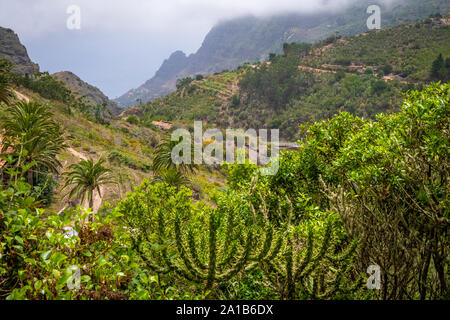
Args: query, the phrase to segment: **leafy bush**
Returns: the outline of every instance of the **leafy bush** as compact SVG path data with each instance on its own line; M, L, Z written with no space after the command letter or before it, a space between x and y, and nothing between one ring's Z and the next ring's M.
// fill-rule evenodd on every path
M42 73L38 73L34 75L30 76L28 74L24 76L18 75L14 75L14 82L17 84L30 89L40 94L44 98L52 100L56 100L64 103L70 105L74 104L76 100L71 91L71 90L66 87L63 82L58 81L46 72Z
M122 228L112 224L113 215L86 226L87 213L83 211L69 212L65 215L47 214L41 209L36 209L36 203L31 194L31 187L23 181L19 181L9 189L0 188L0 291L3 298L15 300L20 299L126 299L129 295L129 284L135 274L135 264L133 260L133 252L123 244L127 237ZM80 269L80 287L76 290L69 284L76 284L72 271L74 267ZM63 229L70 226L72 231Z
M114 150L109 153L108 158L109 161L124 165L132 169L135 169L140 170L144 172L148 172L151 170L152 166L149 164L139 160L132 159L132 158L125 155L121 152L117 150Z
M137 116L133 115L129 117L125 120L129 123L134 125L138 125L139 123L139 118Z

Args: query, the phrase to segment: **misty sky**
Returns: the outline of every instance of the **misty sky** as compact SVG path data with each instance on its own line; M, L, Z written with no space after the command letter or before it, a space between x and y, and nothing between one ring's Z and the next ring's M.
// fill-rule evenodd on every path
M42 71L56 72L66 70L73 72L89 83L98 87L111 98L116 98L132 88L137 87L153 76L163 61L175 50L182 50L188 54L197 51L208 31L219 21L249 14L260 16L291 11L306 12L341 9L355 0L0 0L0 26L13 29L27 48L31 59L40 65ZM70 5L78 5L81 10L81 30L70 30L65 26L69 15L66 11Z

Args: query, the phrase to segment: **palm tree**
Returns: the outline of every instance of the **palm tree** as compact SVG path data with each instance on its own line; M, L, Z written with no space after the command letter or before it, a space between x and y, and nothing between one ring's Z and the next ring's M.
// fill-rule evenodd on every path
M173 163L172 158L172 150L180 143L176 141L165 140L156 148L155 153L156 154L154 159L152 168L154 172L159 173L165 172L170 169L175 169L181 172L184 176L190 173L194 173L198 168L198 166L193 164L181 164L177 165ZM193 148L191 148L191 159L193 159Z
M8 104L10 103L10 99L12 95L12 91L8 82L4 81L0 75L0 104L3 103Z
M113 183L115 182L111 176L111 170L103 166L105 159L100 159L98 162L94 163L93 159L79 161L79 164L74 164L69 167L70 171L65 173L67 179L63 189L67 189L70 185L71 189L68 194L70 199L76 196L80 198L81 202L83 202L87 199L89 203L89 207L93 209L94 203L94 193L96 190L101 198L101 191L100 186Z
M13 105L6 107L0 115L0 122L2 125L3 144L0 152L3 153L10 149L15 150L18 155L17 158L20 159L20 165L27 164L31 164L35 167L45 168L51 172L56 173L61 165L56 156L66 147L64 140L63 131L58 123L52 119L53 115L48 109L48 107L34 102L26 102L22 101ZM33 184L33 172L36 170L28 170L28 179L30 184Z
M176 187L178 191L179 190L181 186L187 186L190 184L190 180L181 172L175 168L171 168L161 172L156 176L153 178L153 182L156 183L166 183L171 186Z

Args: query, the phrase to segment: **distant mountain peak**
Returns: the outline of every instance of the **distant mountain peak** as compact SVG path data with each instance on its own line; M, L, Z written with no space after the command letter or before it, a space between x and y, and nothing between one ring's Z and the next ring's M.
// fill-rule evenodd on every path
M368 18L367 9L368 5L379 4L383 11L383 28L393 27L400 24L411 23L419 19L426 18L433 13L447 13L450 8L449 0L398 0L389 7L385 1L377 0L362 0L340 12L307 14L298 14L294 13L260 18L252 16L247 16L221 22L214 26L206 36L201 46L197 52L187 57L182 51L176 51L165 61L153 77L137 89L131 90L114 101L125 107L133 106L141 102L145 103L164 96L176 90L176 79L195 76L197 74L209 75L227 69L233 69L247 62L266 60L270 53L280 53L284 42L313 42L324 39L338 32L345 37L360 34L367 31L366 22Z
M76 96L81 97L85 97L88 102L94 105L100 105L106 103L108 107L112 114L117 115L123 111L118 104L110 100L101 90L94 86L87 83L71 71L63 71L53 74L52 76L59 81L63 82Z
M4 58L10 61L14 66L13 71L18 74L33 74L39 71L39 65L31 61L28 55L27 50L24 45L20 41L18 36L12 29L0 27L0 58Z

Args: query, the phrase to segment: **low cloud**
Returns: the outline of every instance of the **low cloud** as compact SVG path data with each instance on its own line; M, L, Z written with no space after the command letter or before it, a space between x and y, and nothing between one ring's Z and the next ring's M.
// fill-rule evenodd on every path
M287 12L296 12L307 13L325 11L335 11L343 8L358 0L231 0L126 0L121 1L101 0L13 0L0 0L0 25L12 27L24 37L28 39L60 31L65 27L65 22L68 16L66 10L71 5L77 5L81 8L82 18L82 26L92 32L109 32L162 33L170 35L180 32L180 26L184 32L208 29L218 21L249 14L261 16Z
M69 70L77 74L84 80L97 86L109 96L115 97L151 78L166 57L179 48L189 54L197 51L210 28L220 21L246 15L265 16L288 12L307 13L342 10L359 0L126 0L0 0L0 26L13 28L27 48L31 58L41 66L41 70L53 72ZM81 10L81 31L69 31L65 25L69 16L67 10L70 5L78 5ZM388 3L394 0L383 0Z

